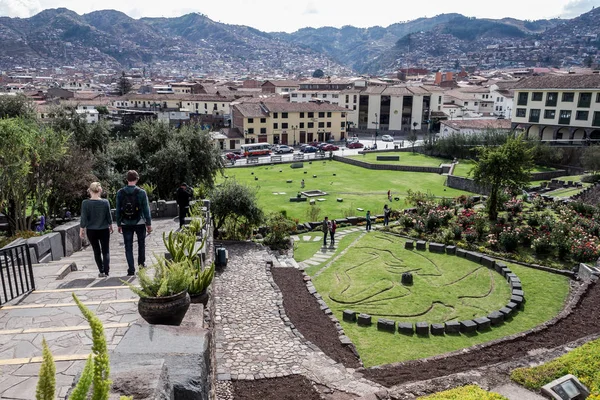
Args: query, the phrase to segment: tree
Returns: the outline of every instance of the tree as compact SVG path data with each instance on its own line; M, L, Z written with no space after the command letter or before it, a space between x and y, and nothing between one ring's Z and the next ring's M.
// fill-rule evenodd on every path
M263 211L258 207L257 190L239 183L234 179L227 179L224 183L216 187L210 192L209 197L211 201L211 214L213 218L215 230L214 231L215 237L222 237L237 238L240 233L247 233L254 227L263 221ZM226 226L227 232L222 231Z
M9 118L16 118L18 117L26 119L35 119L36 115L35 106L32 101L22 94L19 94L15 96L0 96L0 119Z
M515 190L520 188L527 184L530 180L530 171L533 167L532 154L532 150L523 139L522 136L509 138L505 144L496 147L486 146L482 146L477 149L478 159L475 166L471 171L474 181L480 185L489 188L490 192L487 204L487 210L489 219L493 221L497 219L498 211L498 194L501 189L506 188Z
M582 164L585 169L593 172L594 173L598 173L600 170L600 146L590 146L585 148L583 152L581 160Z
M324 74L323 70L319 69L317 69L313 72L312 77L315 78L320 78L324 77L325 74Z
M132 85L129 79L125 76L125 72L123 70L122 74L117 83L117 89L118 93L122 96L128 93L132 90Z
M529 142L532 152L532 156L534 164L543 165L547 165L559 163L562 161L563 156L563 152L562 148L552 147L538 139L530 139Z

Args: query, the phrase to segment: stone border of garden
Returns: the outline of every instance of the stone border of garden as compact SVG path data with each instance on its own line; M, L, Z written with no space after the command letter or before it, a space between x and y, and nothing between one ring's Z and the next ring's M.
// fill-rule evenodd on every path
M507 281L511 288L511 298L505 306L484 316L462 321L450 321L443 323L430 323L422 321L414 323L410 322L398 322L396 327L396 321L383 318L377 319L377 330L393 333L397 330L401 334L411 335L416 334L424 338L430 334L435 335L470 333L488 330L495 326L501 325L523 308L525 297L521 281L507 265L481 253L469 251L452 246L439 243L429 242L429 252L457 256L477 263L501 274ZM371 315L362 313L358 314L353 310L343 310L343 319L347 322L357 322L359 326L370 326L372 322ZM407 250L427 251L427 241L421 240L417 241L407 241L403 247Z

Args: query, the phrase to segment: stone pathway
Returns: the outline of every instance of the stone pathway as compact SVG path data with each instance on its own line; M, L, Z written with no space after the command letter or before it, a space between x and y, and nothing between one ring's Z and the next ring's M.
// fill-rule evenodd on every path
M91 351L91 330L70 295L74 293L103 321L109 350L114 349L121 340L131 324L139 318L137 310L137 298L119 279L135 281L133 277L128 278L122 236L115 232L111 237L111 278L99 278L91 247L85 249L59 261L34 266L36 290L26 296L0 308L0 399L25 400L34 399L42 353L41 341L45 338L55 358L57 375L56 380L58 398L65 398L74 378L83 367L84 361ZM153 253L161 254L165 251L162 241L162 232L178 228L178 224L171 219L153 220L154 232L146 238L147 266L154 260ZM64 279L56 279L73 261L77 266L77 271L70 272Z
M228 265L220 275L215 278L214 289L216 308L215 324L216 344L217 379L222 382L217 388L219 399L231 398L226 394L227 381L234 379L244 379L249 380L284 376L292 374L301 374L316 382L334 389L362 396L372 394L380 390L380 386L364 379L328 357L313 344L305 340L288 320L282 306L282 297L266 268L267 259L276 262L264 248L251 243L238 243L228 245L229 259Z

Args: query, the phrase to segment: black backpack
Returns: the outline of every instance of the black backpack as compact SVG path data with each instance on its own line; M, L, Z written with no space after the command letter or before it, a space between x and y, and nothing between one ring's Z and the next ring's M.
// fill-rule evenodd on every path
M133 221L139 221L140 217L140 207L138 198L139 188L135 188L132 193L128 193L123 188L123 198L120 209L123 219Z

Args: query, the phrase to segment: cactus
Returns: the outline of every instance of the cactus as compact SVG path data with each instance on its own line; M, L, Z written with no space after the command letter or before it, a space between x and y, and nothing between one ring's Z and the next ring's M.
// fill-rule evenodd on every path
M36 400L55 400L55 382L56 384L55 373L56 369L52 355L48 347L47 343L44 338L42 342L43 350L43 360L41 366L40 365L39 379L36 390Z
M199 294L206 290L211 283L214 277L215 267L214 261L209 268L202 269L199 260L195 263L190 262L189 265L188 263L191 273L190 281L188 291L191 294Z

